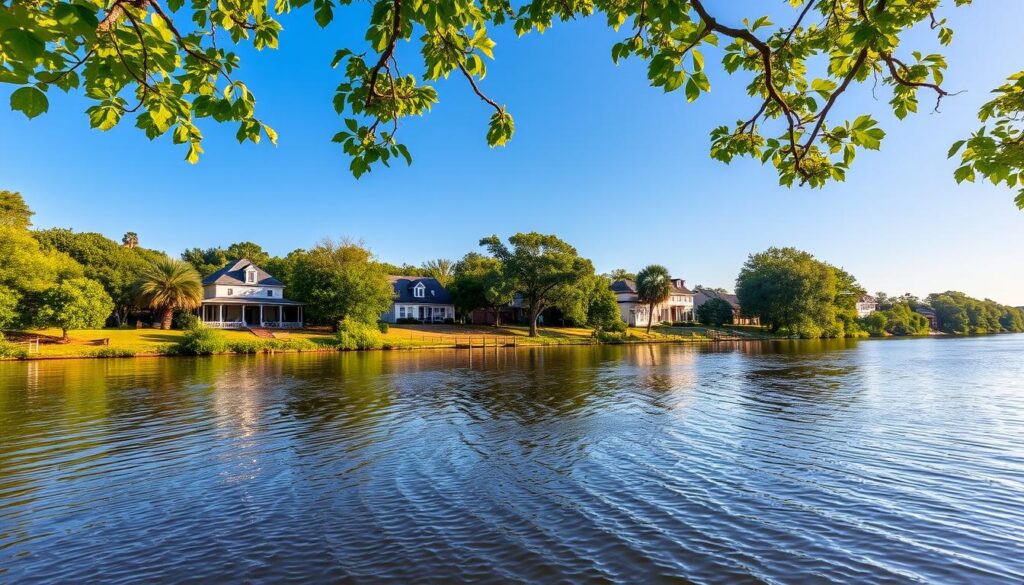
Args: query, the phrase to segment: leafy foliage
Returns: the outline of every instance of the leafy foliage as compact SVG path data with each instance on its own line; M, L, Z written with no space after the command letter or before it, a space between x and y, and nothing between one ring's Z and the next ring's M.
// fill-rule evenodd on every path
M514 297L513 291L504 279L501 262L495 258L483 255L476 252L470 252L454 265L451 283L447 287L454 304L461 314L466 315L477 309L495 310L495 323L500 324L500 308L512 302Z
M455 263L448 259L441 258L425 261L421 269L423 275L431 278L435 278L443 287L448 287L452 280Z
M345 318L338 323L336 337L338 349L345 350L354 350L377 349L384 347L380 332L376 326L349 318Z
M228 347L223 335L216 330L204 327L199 327L187 331L180 340L177 345L177 353L188 355L207 355L224 352Z
M390 308L394 293L383 267L374 261L371 252L359 243L344 241L337 243L330 240L323 240L310 250L297 253L294 259L294 267L289 284L291 297L307 304L305 314L312 323L335 324L346 319L372 325Z
M507 239L511 247L507 246L495 235L480 240L480 245L485 246L492 256L500 262L504 281L508 287L521 295L528 314L531 338L538 336L537 319L546 308L554 306L567 297L578 293L578 287L583 279L594 275L594 268L590 261L578 255L576 249L556 236L531 232L515 234Z
M717 298L712 298L700 305L696 310L696 317L702 324L716 326L733 323L733 309L731 304L723 299Z
M649 333L652 325L656 318L655 313L655 307L668 300L671 295L672 289L671 274L666 267L659 265L649 265L638 272L636 280L637 297L639 302L648 306L648 314L647 333Z
M34 214L24 200L20 193L4 190L0 190L0 226L4 226L21 230L27 230L31 224L31 216Z
M955 334L978 334L1008 332L1024 332L1024 310L1014 307L1006 306L987 299L981 300L970 297L961 292L949 291L942 293L929 294L928 303L935 312L939 328L943 332Z
M590 0L528 0L516 6L506 0L374 0L366 27L364 52L350 47L337 50L330 64L342 72L332 102L342 121L333 139L350 159L349 169L357 178L377 166L413 157L397 137L402 119L426 114L438 100L437 83L455 73L490 110L485 139L490 146L504 146L514 135L516 125L506 106L488 96L481 87L494 53L493 30L508 25L519 35L551 29L555 23L602 13L612 30L631 29L611 50L611 60L644 59L651 85L693 102L711 91L714 75L745 75L753 113L711 131L711 157L725 162L747 156L775 166L782 184L819 187L832 180L843 180L860 149L879 149L885 133L868 114L837 121L837 103L853 84L870 82L891 91L890 106L899 119L918 111L921 90L940 100L949 94L942 86L947 65L944 56L905 46L911 29L929 24L942 46L952 43L953 31L939 14L940 0L791 0L792 19L781 26L758 14L732 25L709 11L704 0L669 2ZM351 0L254 0L241 2L132 0L43 0L30 3L0 0L0 82L14 84L10 107L32 118L48 111L50 90L80 91L95 104L86 110L92 127L108 131L129 116L150 140L166 135L186 149L186 160L195 163L203 152L200 119L236 124L239 142L277 141L277 134L255 115L256 99L244 82L234 77L241 65L240 50L277 48L282 15L311 4L313 20L322 28L331 25ZM1014 187L1021 180L1020 129L1012 124L1020 112L1017 73L995 104L982 108L982 118L997 120L988 132L973 136L958 181L979 174ZM407 44L419 51L417 66L398 64L399 44ZM713 70L704 53L721 52L720 70Z
M68 331L74 329L93 329L102 328L114 307L113 301L98 282L85 278L74 278L61 283L46 291L44 298L44 305L39 315L39 322L61 328L64 340L68 340Z
M195 309L200 306L203 294L202 284L199 275L192 266L184 261L163 257L151 263L145 268L136 285L136 289L139 301L145 306L157 312L162 330L171 329L174 311Z
M927 335L930 331L928 319L924 316L914 311L910 305L899 301L886 310L873 312L862 319L861 323L865 330L872 336L880 336L893 335L897 336L914 335Z
M745 314L758 317L773 333L785 328L792 334L807 338L855 336L863 335L855 321L857 299L865 292L849 273L814 258L811 254L792 248L774 248L749 256L741 271L736 284L736 293Z

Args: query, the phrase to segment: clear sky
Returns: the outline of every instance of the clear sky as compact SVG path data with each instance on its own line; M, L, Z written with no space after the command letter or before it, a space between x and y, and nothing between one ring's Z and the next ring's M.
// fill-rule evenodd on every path
M401 132L414 157L414 165L379 169L357 181L348 174L346 157L329 139L342 125L330 105L340 74L328 66L335 49L360 43L366 7L342 10L336 24L320 31L306 9L285 17L280 50L244 55L241 77L258 97L257 112L280 133L280 146L236 144L233 128L204 123L206 156L194 167L183 161L185 151L164 138L151 143L130 121L107 133L89 130L84 99L50 92L50 113L30 121L5 107L12 88L0 85L0 188L20 191L37 213L34 224L101 232L117 240L126 231L138 231L142 244L176 255L189 246L207 247L251 239L275 255L308 246L324 236L362 238L382 260L398 263L464 255L485 235L532 231L555 233L571 243L601 271L661 262L689 283L731 288L746 255L773 245L794 245L851 271L869 291L926 293L951 289L1024 306L1024 214L1014 207L1012 190L985 185L955 185L946 152L950 144L977 128L976 109L1006 76L1024 67L1020 38L1024 16L1019 0L988 0L968 9L943 8L957 34L948 50L947 88L968 92L944 101L941 114L932 114L922 93L922 112L899 124L887 110L887 91L872 99L870 86L850 93L841 113L874 112L888 133L881 152L862 152L846 182L820 190L779 188L775 170L744 158L725 165L708 158L709 129L750 115L755 107L742 91L749 78L711 70L713 91L694 104L649 86L640 60L612 65L609 48L618 37L597 18L566 24L518 40L503 30L483 88L516 116L517 135L506 149L489 149L484 139L489 111L458 77L439 86L441 101L427 117L406 123ZM409 70L418 56L413 47L400 47L398 57ZM922 32L916 47L932 52L931 35ZM738 10L737 4L719 1L720 9Z

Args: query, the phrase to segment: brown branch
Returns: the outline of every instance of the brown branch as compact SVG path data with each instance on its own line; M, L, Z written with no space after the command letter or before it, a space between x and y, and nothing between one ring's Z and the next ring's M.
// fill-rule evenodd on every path
M808 139L805 143L804 148L809 148L813 143L821 129L826 119L828 114L836 102L838 98L849 86L865 62L868 52L868 48L863 48L853 66L838 88L831 94L825 106L817 116L817 121L813 130Z
M909 69L906 65L889 53L881 53L880 56L887 66L893 79L899 84L910 87L931 89L937 93L937 99L934 111L938 111L942 98L951 94L936 84L927 82L919 82L908 80L900 74L897 68L897 63L905 71Z
M56 82L65 77L82 65L94 53L96 49L92 48L80 59L76 63L66 70L60 73L51 79L43 82L48 84Z
M493 107L499 114L503 112L503 108L490 98L483 93L479 88L475 80L462 63L459 63L458 66L460 70L469 82L474 92L479 98Z
M374 97L380 97L376 90L376 82L380 72L386 65L388 60L393 54L399 37L401 33L401 0L394 0L393 8L391 37L390 38L388 44L377 63L371 72L370 78L368 84L368 91L365 103L365 107L369 107Z

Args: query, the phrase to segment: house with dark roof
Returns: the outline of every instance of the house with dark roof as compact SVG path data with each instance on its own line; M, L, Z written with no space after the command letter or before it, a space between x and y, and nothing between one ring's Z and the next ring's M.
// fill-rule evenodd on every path
M760 325L759 317L751 317L743 316L738 298L735 294L720 292L715 290L698 287L695 293L695 308L698 308L707 302L713 299L720 299L728 303L732 308L733 319L732 323L738 325Z
M654 322L686 322L694 320L694 293L686 288L684 279L672 278L672 291L667 301L654 307ZM640 303L635 281L627 279L621 279L611 283L610 287L617 298L621 317L629 326L638 327L646 327L650 318L648 305Z
M381 320L390 323L395 323L399 320L412 319L425 323L442 323L455 317L455 310L453 302L447 290L434 278L410 276L389 276L390 281L394 290L394 300L390 310L381 315Z
M924 316L929 321L929 327L933 330L939 330L939 325L937 315L932 308L924 305L919 305L914 311Z
M229 263L219 270L203 279L204 298L198 312L201 322L210 327L221 328L301 328L303 324L303 304L286 299L284 295L284 284L247 259L241 259Z

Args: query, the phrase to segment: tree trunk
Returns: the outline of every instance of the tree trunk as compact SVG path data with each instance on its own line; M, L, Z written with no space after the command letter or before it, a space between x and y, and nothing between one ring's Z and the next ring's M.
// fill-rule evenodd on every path
M496 328L501 326L500 316L501 308L496 306L495 311L495 324Z
M62 342L65 343L69 342L69 340L68 329L64 328L62 328Z
M171 329L174 311L173 307L164 307L161 312L161 329L165 330L169 330Z
M530 313L531 316L530 321L530 328L529 337L538 337L539 335L537 321L541 312L541 308L539 307L532 307Z
M649 309L648 322L646 332L649 336L654 318L654 303L649 303Z

